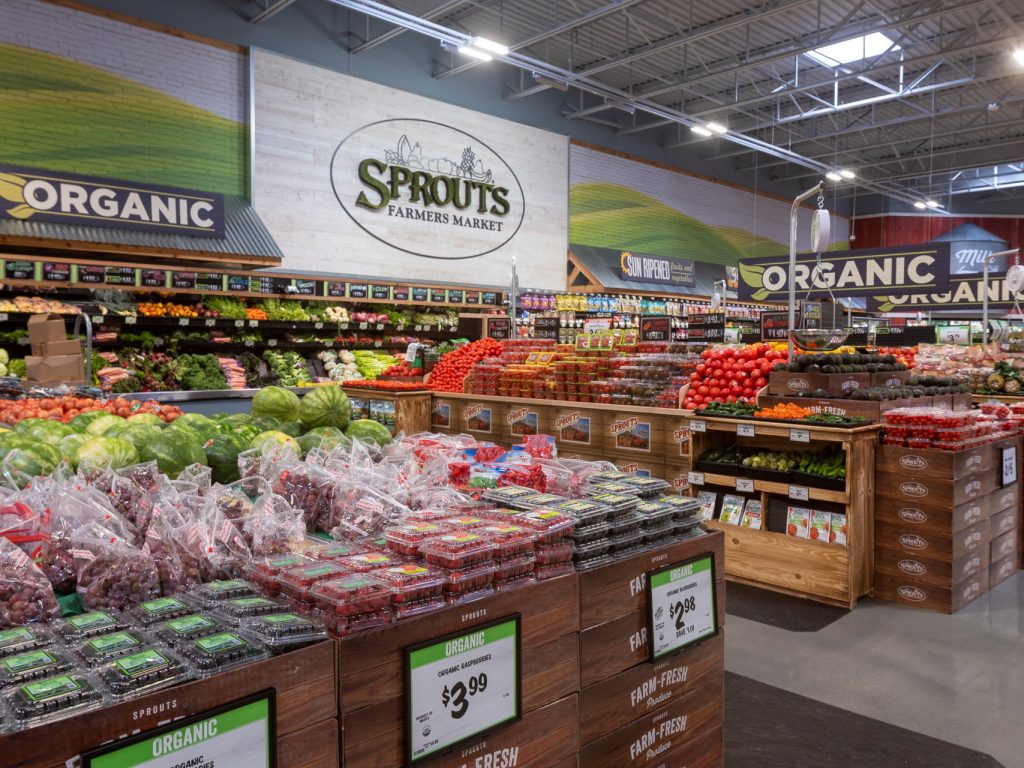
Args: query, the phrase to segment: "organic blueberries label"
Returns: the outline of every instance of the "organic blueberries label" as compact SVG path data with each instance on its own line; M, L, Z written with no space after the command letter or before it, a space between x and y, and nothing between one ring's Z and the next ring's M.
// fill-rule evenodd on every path
M162 598L142 603L140 607L144 612L150 615L162 615L173 612L186 609L186 604L175 598Z
M141 645L141 640L136 636L127 632L119 632L108 635L95 638L88 642L88 646L94 651L100 654L105 654Z
M124 657L116 662L117 667L125 676L136 677L156 670L166 666L170 663L170 659L159 651L155 649L149 649Z
M66 675L62 675L22 686L21 690L26 697L34 702L54 697L64 693L73 692L81 689L82 685L72 677Z
M71 617L66 620L71 626L79 630L86 630L99 628L116 625L116 620L108 614L99 612L93 612Z
M39 650L16 655L7 659L2 662L3 667L9 674L20 674L28 671L37 669L57 663L57 658L47 651Z
M216 623L212 620L204 616L198 615L194 615L172 620L167 622L167 627L173 632L179 635L191 634L192 633L215 627Z
M19 643L33 640L35 636L31 630L25 627L19 627L17 628L0 631L0 648L12 645Z
M242 648L246 645L246 641L234 634L230 633L223 633L208 637L195 641L194 645L204 652L211 655L217 653L238 648Z

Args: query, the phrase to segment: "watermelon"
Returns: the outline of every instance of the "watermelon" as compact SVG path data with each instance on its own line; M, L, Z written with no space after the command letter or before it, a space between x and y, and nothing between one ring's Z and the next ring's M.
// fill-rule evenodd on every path
M159 437L147 442L141 447L140 454L142 462L156 461L159 469L174 479L188 465L198 463L205 464L206 458L202 443L192 430L184 427L179 429L167 429L162 431Z
M77 469L77 453L80 447L91 438L87 435L79 433L74 433L62 439L58 445L58 449L69 462L73 469Z
M43 422L32 426L23 433L26 437L32 440L41 442L56 446L65 437L76 432L74 429L68 425L57 421L45 420Z
M258 432L271 431L278 431L281 422L273 418L261 417L256 417L251 420L250 425L257 427Z
M264 451L271 447L286 446L290 447L297 455L301 455L301 447L295 439L285 433L278 431L267 431L259 434L252 442L252 447L260 451Z
M238 413L226 415L218 419L221 424L233 427L243 425L248 425L252 423L253 417L249 414Z
M33 428L50 423L54 423L50 419L40 418L28 418L22 420L14 425L14 431L22 434L27 433Z
M284 432L286 434L292 437L296 438L303 434L306 431L301 423L297 421L291 421L287 422L283 422L279 424L276 431Z
M126 420L122 417L111 414L104 414L91 422L85 429L86 433L95 436L105 435L108 430L125 424Z
M243 439L247 444L251 444L253 439L261 432L260 428L253 424L245 424L232 426L231 433Z
M203 442L207 441L220 432L219 425L211 419L201 414L195 413L186 413L176 419L171 428L175 429L188 428L192 430L202 438Z
M311 430L297 439L305 454L315 448L322 448L326 450L331 450L339 446L348 446L351 442L341 430L334 427L320 427Z
M374 443L380 446L389 445L392 441L392 436L389 430L380 423L370 419L359 419L351 423L345 431L345 435L351 439L359 440L365 443Z
M313 429L319 427L333 427L343 430L348 426L351 418L351 406L348 398L344 391L338 386L324 386L312 390L303 397L300 404L299 418L306 429Z
M133 423L127 425L116 434L107 436L112 436L129 442L141 451L142 446L146 443L160 437L162 433L161 429L154 425L146 423Z
M103 436L95 436L88 439L79 447L74 460L79 470L86 474L93 474L109 467L115 469L139 463L139 453L132 444L124 440Z
M85 432L86 428L95 420L101 417L109 414L103 410L97 410L77 415L71 419L70 424L76 431Z
M284 422L298 420L300 403L298 396L290 390L275 386L270 386L260 390L253 398L251 410L254 417L268 417Z
M238 454L249 448L248 442L236 434L215 435L204 447L207 463L212 471L212 477L214 481L225 484L239 480Z
M163 429L167 424L160 417L152 413L137 413L127 417L127 421L132 424L143 424L150 425Z

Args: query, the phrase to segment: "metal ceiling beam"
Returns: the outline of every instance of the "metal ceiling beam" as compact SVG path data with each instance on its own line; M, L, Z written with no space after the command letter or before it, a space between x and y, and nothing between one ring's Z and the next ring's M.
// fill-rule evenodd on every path
M362 53L399 36L408 30L399 26L373 38L351 49L348 53L355 54ZM440 5L432 9L423 15L423 19L432 20L436 19L447 13L467 4L467 0L447 0Z
M604 71L629 64L649 56L733 29L787 12L808 4L814 0L779 0L776 4L756 12L747 12L702 26L689 31L672 35L651 45L646 45L632 51L593 64L573 72L574 76L589 77ZM547 89L546 85L537 85L506 96L507 100L514 100L539 93Z
M293 4L297 0L277 0L279 1L268 6L254 16L249 20L251 24L258 24L269 19Z
M591 23L639 4L646 0L614 0L605 5L566 21L550 29L519 42L509 46L510 51L519 51ZM434 79L442 79L471 69L484 62L473 61L462 64L434 74Z

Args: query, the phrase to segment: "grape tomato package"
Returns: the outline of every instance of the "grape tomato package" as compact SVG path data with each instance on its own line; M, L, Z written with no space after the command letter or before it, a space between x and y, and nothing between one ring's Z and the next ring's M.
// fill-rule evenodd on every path
M210 612L200 612L168 620L154 627L151 631L155 638L171 647L176 647L182 644L207 635L228 631L234 628L233 624L226 617L222 617Z
M70 672L28 682L9 689L4 695L4 700L10 710L14 727L18 729L31 727L95 709L103 705L107 699L95 677L90 674L77 672Z
M192 676L187 666L172 652L164 648L156 647L148 647L133 653L122 657L101 667L96 674L116 701L135 697L170 686L188 679Z
M263 659L269 658L271 653L252 635L239 629L201 637L178 647L178 652L184 660L194 666L197 677L205 677Z

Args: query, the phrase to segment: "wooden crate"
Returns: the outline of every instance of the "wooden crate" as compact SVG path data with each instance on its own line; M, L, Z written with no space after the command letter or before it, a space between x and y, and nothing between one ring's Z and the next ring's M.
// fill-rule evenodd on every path
M875 480L878 496L911 502L916 506L936 510L954 507L985 496L997 489L998 483L995 470L987 470L955 479L924 476L909 477L905 474L885 471L877 471Z
M689 417L667 417L665 423L665 444L664 448L666 461L670 462L690 459L690 444Z
M883 445L879 446L876 452L876 469L890 473L911 477L925 476L941 479L958 479L974 473L991 470L996 466L996 451L993 443L972 450L955 452L932 449L912 449L899 446Z
M1003 510L1013 508L1018 508L1020 504L1020 483L1018 482L999 489L992 494L990 500L990 509L993 514Z
M337 737L337 677L335 671L335 643L325 642L207 678L187 683L29 730L0 736L0 751L6 768L65 768L76 755L124 737L150 730L173 719L192 716L270 688L276 689L277 727L277 745L279 754L287 757L296 756L297 763L279 759L280 765L295 765L304 768L336 768L338 764ZM301 743L307 736L321 739L324 743L302 747Z
M607 413L601 410L588 408L584 406L578 407L551 406L549 412L549 421L551 432L557 441L560 451L588 451L599 452L603 450L603 439L604 419Z
M878 598L914 606L933 609L947 613L954 613L970 602L976 599L989 590L990 570L985 570L968 579L945 587L926 583L909 576L891 576L878 573L875 578L874 596Z
M575 693L579 688L578 639L579 620L577 576L573 574L500 594L462 606L455 606L379 630L343 639L338 644L338 659L343 760L344 768L374 768L401 765L403 744L403 648L517 612L522 615L523 712L528 712Z
M854 390L871 386L872 373L821 374L817 373L774 371L769 374L767 394L793 398L801 391L810 391L823 390L831 397L842 397Z
M719 768L722 764L722 728L724 716L724 676L719 674L691 692L601 737L588 742L581 731L580 768L654 768L659 765L668 768L690 768L691 762L679 762L690 757L697 759L699 765L715 766ZM690 750L683 749L691 744L696 748Z
M875 539L876 551L882 549L952 562L988 547L990 539L990 520L985 520L959 532L943 531L916 531L907 532L903 526L877 521L875 527Z
M992 562L996 562L1012 556L1017 556L1019 552L1019 529L1015 528L1010 531L992 539L990 545L990 554Z
M471 434L480 439L496 441L501 438L506 408L505 404L483 400L466 400L461 403L459 426L459 431L464 433Z
M1020 559L1018 555L1012 555L993 563L990 567L990 589L994 587L1013 576L1020 568Z
M954 561L943 559L929 558L891 550L877 549L875 555L875 572L895 577L912 576L924 583L947 587L955 583L964 581L990 567L990 558L988 548L982 547L976 551Z
M540 434L551 434L549 407L542 405L542 401L534 401L524 400L523 406L508 404L501 426L501 438L512 444L521 442L524 436Z
M620 456L611 455L606 459L613 463L620 471L634 473L650 477L665 479L666 471L666 465L662 462L658 461L656 456L649 459L642 457L634 457L624 458Z
M998 496L998 492L977 500L965 502L953 508L933 509L918 504L880 496L875 499L875 523L883 522L892 525L904 526L907 532L924 531L955 533L989 519L993 500Z
M1019 528L1020 524L1020 512L1019 508L1012 507L995 513L991 516L991 526L990 535L993 540L996 538Z
M364 401L389 401L393 403L395 414L395 431L410 434L431 431L432 421L432 395L428 392L388 392L377 390L354 387L343 389L349 397Z
M436 395L432 397L430 420L430 431L442 433L458 433L461 428L461 401Z
M874 421L879 421L884 413L895 408L915 406L926 407L932 405L932 397L923 397L879 402L839 398L833 399L803 398L765 394L758 394L757 404L762 407L769 407L785 403L794 403L817 413L864 417Z
M603 448L605 452L612 454L638 456L661 456L665 438L665 416L619 411L605 413L603 436Z
M690 489L689 476L691 465L687 459L683 461L667 462L666 465L664 479L670 483L671 487L674 492L684 494L689 493Z

